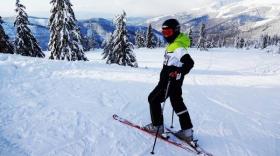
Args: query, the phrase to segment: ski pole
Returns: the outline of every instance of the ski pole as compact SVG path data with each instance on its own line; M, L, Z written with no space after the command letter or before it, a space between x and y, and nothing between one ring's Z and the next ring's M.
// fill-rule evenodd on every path
M170 128L175 128L173 126L174 114L174 110L173 108L172 115L172 119Z
M163 105L162 110L161 114L162 112L162 117L163 115L164 109L166 101L168 94L169 89L171 80L169 80L168 83L165 94L165 99ZM157 139L159 131L160 125L159 127L158 125L157 130L154 142L153 147L151 153L152 154L154 154L154 151ZM163 129L164 127L164 122L163 124Z

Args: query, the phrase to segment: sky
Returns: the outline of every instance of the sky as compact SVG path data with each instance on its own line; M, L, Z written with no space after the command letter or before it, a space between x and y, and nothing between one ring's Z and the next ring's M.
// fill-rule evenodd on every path
M192 1L188 0L71 0L75 13L78 18L99 17L111 17L115 15L120 13L124 9L126 11L128 16L132 17L147 16L157 16L180 12L185 11L190 8L199 7L206 4L205 2L211 0L196 0ZM51 5L49 4L50 0L21 0L21 3L25 5L28 15L40 17L49 17L49 13L50 11ZM0 0L0 16L6 17L15 15L14 8L15 10L15 0Z

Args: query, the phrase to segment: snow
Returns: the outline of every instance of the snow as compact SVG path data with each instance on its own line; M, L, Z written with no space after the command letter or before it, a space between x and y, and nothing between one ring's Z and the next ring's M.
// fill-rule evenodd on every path
M0 54L0 156L7 156L105 156L109 155L124 156L145 156L150 154L154 138L138 131L120 124L112 119L112 115L115 113L136 123L143 125L150 123L149 109L147 98L150 92L157 83L162 64L164 49L135 49L139 68L126 67L115 65L107 65L101 58L101 50L87 53L87 57L92 61L86 62L71 62L25 57L16 55ZM280 87L280 55L262 52L258 50L212 49L208 52L201 52L191 48L190 53L196 62L194 70L186 77L183 87L183 96L194 124L195 136L203 147L217 156L262 156L266 155L277 156L280 152L280 113L279 95ZM163 156L175 155L180 156L192 155L187 152L159 140L155 149L156 155ZM168 100L164 114L166 125L170 125L172 110ZM179 129L179 123L175 117L175 129Z
M224 5L221 6L216 8L217 16L217 18L226 18L235 17L239 15L248 15L264 18L264 20L268 20L268 19L272 20L279 17L279 10L280 2L266 1L260 1L244 0L240 0L242 1L231 2L230 4ZM215 6L215 3L212 5Z

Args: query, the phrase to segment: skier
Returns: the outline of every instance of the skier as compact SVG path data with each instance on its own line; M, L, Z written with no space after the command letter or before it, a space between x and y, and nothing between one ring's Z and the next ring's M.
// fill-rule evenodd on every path
M194 62L190 55L188 54L187 49L190 45L190 41L189 37L184 34L180 32L180 26L179 22L175 19L167 19L162 25L162 33L165 39L168 43L165 53L163 67L160 74L160 79L157 85L154 89L150 94L148 98L152 123L143 127L150 132L156 133L159 127L159 134L164 133L163 116L161 107L161 103L165 101L165 93L170 98L171 104L179 119L181 130L175 133L177 137L186 141L193 141L193 126L187 109L183 101L182 94L182 86L185 75L189 73L192 68L193 68Z

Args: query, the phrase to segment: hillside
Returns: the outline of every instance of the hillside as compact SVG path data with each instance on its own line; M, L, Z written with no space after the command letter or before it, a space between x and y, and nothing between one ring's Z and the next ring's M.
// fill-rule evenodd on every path
M90 62L69 62L0 54L0 156L106 156L110 155L119 156L149 156L154 138L120 124L111 118L114 113L131 120L139 124L144 125L150 123L149 110L147 96L157 83L163 59L163 49L136 49L139 68L124 67L115 65L106 65L104 60L101 60L100 51L87 53ZM199 139L202 146L216 156L277 156L280 152L280 126L279 117L280 70L279 55L269 54L258 51L240 51L233 49L212 49L208 52L201 52L191 48L190 53L196 62L194 70L186 77L183 87L183 96L194 124L195 137ZM191 154L159 140L156 147L156 156L187 156ZM164 113L166 125L170 125L172 109L168 100ZM179 129L179 124L175 116L175 129Z
M207 32L211 37L215 36L226 37L234 37L237 35L252 39L258 39L260 35L265 34L273 35L280 34L280 29L276 27L279 25L280 6L280 2L275 0L270 1L248 0L220 0L218 1L214 1L206 7L198 8L190 8L188 11L176 14L157 17L148 20L147 23L152 23L158 31L159 30L163 21L169 18L176 18L180 20L184 31L188 32L190 27L192 28L196 37L198 37L201 24L204 23L206 24Z
M83 20L79 20L78 23L81 33L81 34L83 38L88 38L92 36L93 34L96 44L95 48L100 48L103 41L107 39L111 33L115 30L115 27L112 21L107 19L101 18L91 18L93 19ZM47 50L48 48L49 36L48 20L47 18L33 17L29 17L29 22L30 22L29 26L31 30L34 34L43 50ZM142 26L138 24L136 22L142 18L132 18L130 22L132 23L127 26L127 27L129 38L129 39L133 44L135 40L135 33L136 31L142 29L140 30L146 31L148 25L144 25ZM14 17L7 17L2 19L6 22L2 24L7 34L11 39L12 40L14 40L16 34L15 29L13 24L15 19ZM155 35L158 37L162 37L161 36L160 32L153 30ZM131 24L135 24L136 25L131 25Z

